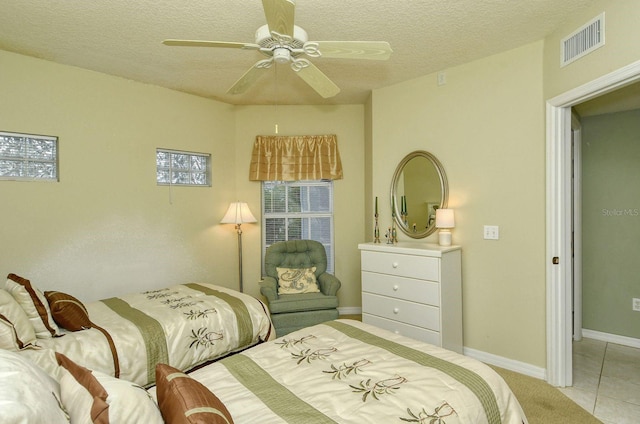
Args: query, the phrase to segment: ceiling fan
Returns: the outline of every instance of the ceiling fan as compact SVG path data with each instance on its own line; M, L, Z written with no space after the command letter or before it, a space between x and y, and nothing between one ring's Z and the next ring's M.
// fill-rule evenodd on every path
M168 46L209 47L230 48L256 50L268 57L257 62L227 91L231 94L242 94L262 75L262 71L271 67L275 63L290 63L291 68L311 87L324 98L334 97L341 89L304 56L311 57L381 60L388 59L392 51L389 43L382 41L309 41L306 31L294 24L295 0L262 0L267 24L260 27L255 33L255 43L168 39L162 42Z

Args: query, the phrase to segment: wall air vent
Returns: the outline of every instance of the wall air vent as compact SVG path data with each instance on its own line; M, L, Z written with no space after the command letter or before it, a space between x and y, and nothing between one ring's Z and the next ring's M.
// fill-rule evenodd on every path
M604 19L604 12L565 38L561 42L561 67L565 66L597 49L605 44Z

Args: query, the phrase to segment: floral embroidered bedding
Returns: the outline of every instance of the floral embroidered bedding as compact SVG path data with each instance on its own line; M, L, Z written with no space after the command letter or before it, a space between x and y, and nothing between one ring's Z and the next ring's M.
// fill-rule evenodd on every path
M37 338L19 337L21 332L16 332L15 350L53 376L58 368L55 352L61 353L83 367L144 386L154 383L156 363L164 363L181 370L188 370L202 364L275 337L268 311L261 301L239 292L210 284L191 283L83 304L71 296L56 292L41 292L31 287L32 298L45 321L50 321L44 331ZM29 282L11 274L6 287L18 287L12 281L23 287Z
M502 378L487 366L474 359L355 321L337 320L293 332L283 337L228 357L189 373L190 377L206 386L225 407L235 423L369 423L510 424L526 424L527 420L517 400ZM156 391L154 387L148 390L154 396Z

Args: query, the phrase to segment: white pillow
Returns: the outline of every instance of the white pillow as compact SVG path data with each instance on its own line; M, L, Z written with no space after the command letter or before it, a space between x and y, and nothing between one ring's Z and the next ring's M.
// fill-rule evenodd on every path
M0 289L0 348L8 350L21 350L35 345L36 337L33 327L24 311L12 296L7 291Z
M32 362L23 357L18 353L0 349L0 415L2 424L48 424L69 423L69 417L61 406L59 384Z
M62 401L69 413L74 424L92 424L92 414L96 423L131 423L164 424L160 410L148 392L140 386L131 382L113 377L98 371L92 371L78 365L62 354L57 353L56 356L61 366L59 375L61 390Z
M14 274L9 274L6 281L5 288L14 298L23 309L27 315L35 331L37 337L46 338L62 334L52 317L48 303L43 293L32 285L30 281Z

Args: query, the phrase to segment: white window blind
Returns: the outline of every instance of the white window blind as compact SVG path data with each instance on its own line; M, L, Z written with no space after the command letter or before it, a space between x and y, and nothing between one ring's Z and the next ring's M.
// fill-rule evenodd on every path
M333 222L333 182L329 180L319 181L294 181L290 182L278 181L263 181L262 186L263 211L262 215L263 247L263 265L266 248L279 241L308 239L318 241L324 245L327 255L327 272L334 274L334 245Z
M156 152L157 176L157 185L164 185L203 186L211 186L210 154L179 151L158 148Z
M45 181L58 181L58 137L6 132L0 132L0 180Z

